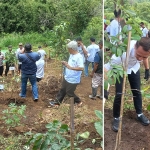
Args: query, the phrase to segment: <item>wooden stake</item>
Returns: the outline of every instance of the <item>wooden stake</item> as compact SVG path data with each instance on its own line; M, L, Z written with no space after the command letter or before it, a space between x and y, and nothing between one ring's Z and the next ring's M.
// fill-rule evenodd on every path
M124 99L124 94L122 94L121 101L120 117L119 127L118 132L116 137L116 141L115 150L120 150L121 137L122 123L123 113ZM127 72L128 64L129 57L130 45L131 35L131 31L129 31L128 36L128 42L126 56L125 65L123 69ZM125 93L126 75L127 77L127 75L124 74L123 83L122 93Z
M70 100L70 127L71 131L70 129L71 136L70 134L71 147L71 150L74 150L74 97L71 97Z

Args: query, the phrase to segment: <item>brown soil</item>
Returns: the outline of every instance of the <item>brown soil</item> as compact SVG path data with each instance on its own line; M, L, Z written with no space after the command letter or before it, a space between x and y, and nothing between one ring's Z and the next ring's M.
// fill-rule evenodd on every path
M121 138L121 149L119 150L150 150L150 141L149 143L150 137L150 126L144 126L139 123L136 118L136 114L134 110L126 110L124 113L122 125ZM113 114L112 109L110 109L112 106L108 108L105 107L104 113L105 111L104 118L104 144L105 150L115 150L116 138L117 133L113 131L111 127L112 125L113 118ZM150 113L145 110L143 113L147 116L146 117L150 119ZM110 92L113 96L114 94L113 87L111 87ZM109 104L109 100L105 102Z
M22 125L14 128L10 128L11 134L14 133L17 135L30 131L34 132L32 133L46 132L45 125L50 122L54 120L58 120L69 125L70 125L70 121L69 100L67 96L64 101L58 109L50 108L49 105L49 101L54 98L60 88L61 84L61 70L59 64L53 60L49 61L45 70L45 76L43 80L38 83L39 93L39 101L34 103L32 96L31 87L32 86L28 85L27 90L27 94L25 99L18 97L20 90L20 85L16 85L17 90L12 91L13 95L11 97L11 88L6 91L2 92L0 90L0 118L2 117L2 111L8 108L8 104L15 102L18 106L23 104L27 106L26 113L26 118L21 121ZM94 110L102 110L102 100L98 99L94 100L89 99L88 96L91 92L91 77L82 77L81 84L77 86L76 94L80 97L83 102L83 106L79 107L75 106L74 108L75 116L74 123L75 121L75 133L82 133L85 131L89 131L90 135L89 139L79 146L82 149L91 148L95 150L101 150L100 143L101 140L97 140L96 144L92 144L92 140L97 138L101 139L97 133L94 126L94 122L99 119L95 116ZM0 134L6 137L10 135L10 132L7 131L7 128L2 119L0 119L0 130ZM8 82L10 76L8 76L6 81Z

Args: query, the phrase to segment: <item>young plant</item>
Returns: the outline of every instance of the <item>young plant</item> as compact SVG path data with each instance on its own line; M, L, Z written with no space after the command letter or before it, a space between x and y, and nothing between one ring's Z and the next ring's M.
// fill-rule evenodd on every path
M8 126L8 130L10 127L15 127L21 124L20 123L21 118L24 118L22 117L26 118L25 114L24 114L26 109L26 105L16 106L15 103L10 103L9 106L9 108L5 110L2 111L4 112L2 112L4 116L1 118L6 122L4 123Z
M99 119L100 120L94 123L96 131L97 131L102 138L103 138L103 115L101 111L95 110L95 113L96 115ZM101 141L101 146L103 149L103 141ZM93 140L95 140L94 138Z
M45 133L38 133L34 135L32 133L28 134L33 136L32 137L27 143L27 146L30 146L30 149L32 146L32 150L47 150L45 149L54 150L69 150L70 148L70 142L64 137L66 133L67 135L68 130L68 126L65 124L61 124L59 121L55 120L53 122L46 125L46 128L49 130Z

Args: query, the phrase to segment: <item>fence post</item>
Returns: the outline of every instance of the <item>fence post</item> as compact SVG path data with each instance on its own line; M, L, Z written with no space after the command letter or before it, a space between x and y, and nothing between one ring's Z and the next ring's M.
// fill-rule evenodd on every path
M70 136L71 146L71 150L74 150L74 97L71 97L70 100Z

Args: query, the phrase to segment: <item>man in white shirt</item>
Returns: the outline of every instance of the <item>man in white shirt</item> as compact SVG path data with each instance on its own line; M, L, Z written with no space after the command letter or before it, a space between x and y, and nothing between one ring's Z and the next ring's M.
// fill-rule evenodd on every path
M39 82L44 76L44 70L45 60L44 60L46 56L46 54L45 50L43 50L41 46L38 46L39 50L36 52L40 53L41 57L38 61L36 61L37 70L36 74L37 82Z
M85 76L88 76L88 68L90 63L92 63L92 70L94 67L94 58L96 53L100 50L99 47L95 42L95 38L91 37L90 39L91 45L90 44L87 48L87 56L88 56L86 61L85 64L85 71L84 69L85 73Z
M145 27L144 22L141 22L140 24L142 32L142 37L148 37L148 29Z
M82 55L79 53L77 48L78 46L76 41L72 41L67 44L67 47L70 54L68 62L62 61L62 64L66 66L66 68L64 78L62 84L62 86L60 90L57 95L55 100L50 101L50 105L53 106L59 106L62 102L66 94L70 97L74 97L74 103L75 103L79 106L83 105L79 97L75 95L74 91L75 91L77 86L80 82L81 74L84 68Z
M135 109L137 114L137 118L141 123L141 124L146 126L149 125L150 121L146 118L142 112L142 96L140 90L140 83L141 85L140 76L140 70L139 72L140 66L140 62L143 61L145 68L145 79L148 80L149 76L149 67L148 58L150 55L150 38L143 37L140 41L136 41L132 40L130 44L130 48L128 65L127 74L128 74L128 78L131 88L133 96L134 104ZM116 93L113 106L113 114L114 118L112 127L113 131L117 132L118 130L119 124L120 118L119 120L120 114L121 97L122 89L123 79L124 78L120 77L120 84L117 80L115 85ZM114 54L111 58L110 62L104 65L105 69L105 73L113 67L112 65L114 64L121 65L121 66L125 64L126 54L126 52L125 51L121 57L116 57Z
M0 50L0 76L3 76L3 71L4 69L3 65L4 55L1 51L1 47Z
M109 29L110 35L110 39L113 44L115 42L111 40L111 37L117 36L121 31L121 27L120 23L121 17L120 19L121 14L121 10L119 8L118 12L117 10L114 10L114 14L115 16L114 20L111 21ZM121 36L119 36L120 41L121 40Z
M19 47L16 52L16 56L18 60L18 56L18 55L24 53L24 48L22 43L19 43ZM22 62L20 62L18 61L18 74L20 74L21 66Z

